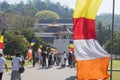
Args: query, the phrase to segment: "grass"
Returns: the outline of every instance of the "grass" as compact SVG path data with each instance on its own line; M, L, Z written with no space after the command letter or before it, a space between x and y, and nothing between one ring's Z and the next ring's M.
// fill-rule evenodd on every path
M120 60L113 60L113 68L120 68ZM110 64L109 65L110 67Z
M112 80L120 80L120 71L112 71ZM113 60L113 66L112 64L113 69L120 69L120 60ZM110 71L108 71L108 74L110 74ZM110 69L110 65L109 63L109 67ZM109 79L111 78L107 79L107 80L111 80Z
M112 75L113 73L112 80L120 80L120 71L114 71L113 70ZM111 78L107 79L107 80L111 80L109 79ZM109 72L108 72L109 74L111 73Z

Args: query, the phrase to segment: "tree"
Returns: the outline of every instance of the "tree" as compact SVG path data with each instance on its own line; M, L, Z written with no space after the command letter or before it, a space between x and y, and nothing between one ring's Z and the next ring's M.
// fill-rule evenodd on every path
M10 22L11 27L13 27L17 29L21 29L19 28L23 27L24 19L24 17L19 14L9 13L7 14L6 15L6 16L8 20L9 24Z
M18 33L20 32L15 33L14 31L10 32L12 31L9 32L9 30L5 35L5 41L4 54L9 55L11 56L16 54L17 52L21 53L21 54L27 50L28 50L28 43L27 39L22 35ZM11 34L10 35L10 33L11 33Z
M6 1L4 1L1 3L1 7L3 12L7 12L9 5Z
M23 1L19 1L21 2L19 3L14 6L15 12L14 13L22 15L25 15L25 7L24 9L25 5Z
M31 15L29 16L34 17L37 12L39 11L34 5L31 0L28 0L26 6L25 4L24 9L25 15Z
M36 13L35 17L35 21L38 22L41 20L59 20L60 19L59 15L55 12L48 10L42 10L44 11L40 11Z
M21 34L30 42L33 41L31 40L35 38L35 33L34 35L33 29L29 28L25 28L21 30Z
M12 27L16 29L20 29L18 30L25 28L33 27L34 25L34 18L33 17L29 15L23 16L19 14L7 13L9 14L6 14L8 20L11 26Z
M103 46L106 42L107 41L111 38L111 28L108 24L108 26L103 26L102 22L100 21L98 21L97 24L97 38L100 44Z
M120 53L120 32L116 32L114 33L113 42L113 53L111 54L119 54L120 55L119 51ZM106 45L104 45L106 50L110 53L111 53L112 47L112 40L108 40L105 44Z
M34 26L34 18L32 16L28 15L22 17L24 18L22 22L22 27L27 28L33 28Z

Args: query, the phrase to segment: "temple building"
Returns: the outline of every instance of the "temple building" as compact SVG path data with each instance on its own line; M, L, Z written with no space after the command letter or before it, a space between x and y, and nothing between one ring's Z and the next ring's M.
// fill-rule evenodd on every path
M39 33L35 33L36 36L41 38L42 40L47 42L48 43L53 47L57 49L57 51L62 53L63 51L67 51L65 52L69 51L69 41L73 40L72 39L73 33L73 26L72 21L68 20L64 21L66 20L62 21L64 20L60 20L55 22L50 21L52 22L48 21L44 21L40 23L35 25L35 27L43 27L44 31L45 32Z

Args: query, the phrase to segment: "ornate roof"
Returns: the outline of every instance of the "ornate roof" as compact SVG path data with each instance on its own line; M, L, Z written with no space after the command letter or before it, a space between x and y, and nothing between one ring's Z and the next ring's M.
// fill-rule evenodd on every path
M61 34L65 33L66 34L70 33L68 34L73 34L72 30L71 30L66 26L62 26L64 27L47 27L44 31L44 32L49 33Z
M72 23L72 20L42 20L38 23Z
M64 27L60 27L62 28L54 34L64 34L62 33L67 34L73 34L72 30L71 30L65 25Z

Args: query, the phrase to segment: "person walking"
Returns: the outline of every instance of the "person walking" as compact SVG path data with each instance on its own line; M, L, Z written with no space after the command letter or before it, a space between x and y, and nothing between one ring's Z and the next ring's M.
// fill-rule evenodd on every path
M20 65L21 66L23 66L21 59L19 58L20 54L18 53L17 52L16 57L15 56L12 60L12 67L11 80L21 80L21 76L19 72Z
M45 50L42 54L42 68L46 68L46 58L47 54Z
M61 57L60 53L56 53L56 57L55 55L56 59L56 65L59 66L60 61L60 57Z
M61 55L61 67L64 68L65 67L65 63L64 54L63 52Z
M63 54L64 56L64 63L66 67L67 54L64 50Z
M37 54L33 52L32 56L33 60L32 62L33 68L35 67Z
M49 52L48 55L48 68L52 67L52 52Z
M4 67L5 66L7 72L8 70L5 58L4 58L2 53L0 53L0 80L2 80L3 73Z

